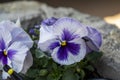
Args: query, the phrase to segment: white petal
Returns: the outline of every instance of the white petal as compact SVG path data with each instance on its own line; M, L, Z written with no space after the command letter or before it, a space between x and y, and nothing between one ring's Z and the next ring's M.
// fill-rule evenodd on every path
M10 49L18 51L17 52L14 56L13 54L12 62L11 60L12 67L16 72L20 72L22 70L25 58L27 54L28 48L28 47L24 45L20 42L14 42L8 49L8 50L12 50Z
M2 74L2 78L3 80L8 78L9 76L10 75L3 70Z
M0 22L0 28L5 29L6 29L11 32L16 25L12 22L8 20Z
M4 21L0 22L0 28L3 29L7 29L9 32L10 30L10 32L12 36L12 42L16 41L20 41L25 44L30 48L32 47L33 43L33 42L28 34L19 26L12 22L7 20L8 21ZM18 23L19 22L19 18L17 22Z
M33 58L31 53L29 51L25 59L23 68L21 72L21 73L25 74L30 67L32 66L33 62Z
M78 40L78 42L76 38L76 42L80 44L80 50L79 54L75 56L71 53L69 51L67 60L59 60L57 57L57 52L59 48L59 47L54 49L54 50L51 56L52 56L53 60L58 63L62 65L69 65L74 63L79 62L85 57L86 53L86 47L84 41L81 39Z
M52 40L48 40L42 43L39 43L38 45L38 49L39 47L42 51L46 51L51 52L49 48L49 47L52 43L58 41L55 39L50 39Z
M16 22L16 25L19 27L21 27L21 23L19 17Z
M41 27L40 30L39 43L42 43L48 40L55 38L54 34L50 31L50 32L45 29L46 28Z
M19 41L26 45L27 45L27 47L31 48L33 44L33 42L29 35L21 28L17 27L19 28L14 28L12 32L12 36L13 38L12 42L17 41Z
M7 47L9 44L12 39L12 37L9 31L5 29L0 29L0 39L3 39Z

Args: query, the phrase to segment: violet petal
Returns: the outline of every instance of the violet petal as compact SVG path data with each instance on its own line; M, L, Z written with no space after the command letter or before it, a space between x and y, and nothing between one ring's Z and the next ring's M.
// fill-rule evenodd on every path
M66 47L60 47L57 53L57 56L59 60L67 60L68 55L68 51Z

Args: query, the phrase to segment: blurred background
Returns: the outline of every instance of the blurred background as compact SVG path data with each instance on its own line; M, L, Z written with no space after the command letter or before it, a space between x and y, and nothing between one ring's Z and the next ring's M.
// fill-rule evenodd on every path
M46 3L51 6L56 7L61 7L59 6L66 7L71 7L76 9L84 13L87 13L91 15L98 16L105 19L108 23L116 24L116 25L120 27L120 13L119 15L120 11L120 0L36 0L40 2ZM17 1L15 0L0 0L0 3L10 2L13 1ZM27 0L29 1L31 0Z
M49 5L56 7L62 6L65 7L72 7L82 12L88 13L92 15L103 17L112 15L116 14L120 12L120 0L36 0L38 1L46 3ZM1 3L9 2L12 1L16 1L14 0L0 0Z

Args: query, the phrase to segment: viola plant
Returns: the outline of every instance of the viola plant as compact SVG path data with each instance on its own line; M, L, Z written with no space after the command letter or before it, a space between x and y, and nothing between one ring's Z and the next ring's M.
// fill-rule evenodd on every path
M4 21L0 23L0 31L1 29L0 36L0 51L1 49L0 58L2 68L5 64L9 65L12 69L18 73L22 72L23 73L28 72L25 74L20 74L23 78L23 80L84 80L92 78L96 78L100 77L100 76L95 69L93 65L102 55L102 52L99 51L102 44L102 37L100 32L94 28L86 26L74 19L66 17L60 18L54 18L54 17L43 20L40 25L36 25L35 27L29 28L25 31L20 27L21 25L19 20L15 23L8 21ZM32 61L32 56L33 56L33 60L34 62L31 68L29 69L30 65L31 67ZM29 53L27 53L31 51L32 55ZM9 76L6 72L5 74ZM29 36L28 34L30 34L30 38ZM33 42L34 40L34 44L33 46ZM3 36L7 35L6 36L6 37ZM3 68L3 72L4 74L4 72ZM6 39L9 38L11 39ZM29 70L27 71L28 68Z
M32 32L31 37L35 40L35 44L31 50L31 51L33 54L34 59L34 63L32 67L28 72L26 75L25 80L31 80L29 79L36 80L82 80L91 78L96 77L100 77L97 73L93 65L94 62L102 56L102 52L99 52L99 50L102 44L102 38L100 32L94 28L90 27L84 25L78 21L74 19L65 17L66 18L57 18L51 17L53 18L49 18L42 21L40 26L38 27L40 28L32 28ZM39 38L34 34L38 34L38 30L39 32Z

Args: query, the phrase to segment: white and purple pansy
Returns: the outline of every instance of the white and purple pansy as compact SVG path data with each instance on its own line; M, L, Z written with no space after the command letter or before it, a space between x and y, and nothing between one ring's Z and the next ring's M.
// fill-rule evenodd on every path
M12 37L9 31L7 30L2 30L4 29L0 30L0 62L2 65L2 67L7 64L8 65L12 67L17 73L21 71L23 67L25 58L27 54L28 49L29 50L27 46L22 43L18 41L11 43L12 39ZM3 69L3 71L2 78L5 79L9 76L6 72L5 73Z
M31 47L32 47L33 43L33 42L27 33L20 27L20 24L19 19L16 24L10 21L4 21L0 22L0 67L2 67L7 64L8 65L15 71L18 73L22 71L24 69L25 72L26 70L27 69L32 65L32 60L30 52L29 54L28 52ZM6 73L3 69L2 78L5 79L10 75L7 73ZM26 58L28 62L28 56L29 58L29 63L31 64L23 64L26 63Z
M42 36L46 36L48 38L42 37L40 35L40 39L38 45L41 50L45 51L49 51L51 54L51 56L55 62L56 62L63 65L68 65L72 64L76 62L78 62L84 58L86 54L86 46L84 40L83 41L82 37L87 35L88 34L87 30L80 22L70 18L61 18L57 20L52 24L53 25L47 26L46 25L44 26L48 28L46 30L43 25L40 27L45 29L40 29L40 33Z
M86 27L88 31L88 35L83 37L84 41L85 39L87 49L87 53L89 53L93 51L99 51L100 46L101 48L102 42L102 37L100 32L94 28L90 27Z

